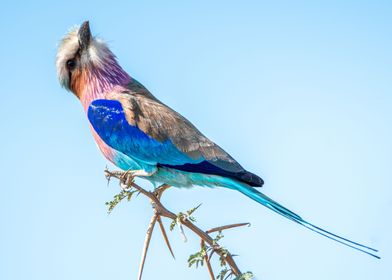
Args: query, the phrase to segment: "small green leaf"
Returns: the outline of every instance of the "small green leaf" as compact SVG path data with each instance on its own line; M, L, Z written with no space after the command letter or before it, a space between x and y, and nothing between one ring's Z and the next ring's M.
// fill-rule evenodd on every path
M253 273L248 271L248 272L242 274L236 277L234 280L250 280L254 278L254 277Z
M224 280L227 273L229 273L230 270L226 267L225 268L221 270L219 274L217 275L216 279L220 280ZM230 276L230 275L231 274L227 275Z
M200 266L198 265L203 266L204 264L204 259L207 253L206 249L204 246L201 250L195 253L190 255L188 259L188 266L190 267L194 265L195 265L197 269Z

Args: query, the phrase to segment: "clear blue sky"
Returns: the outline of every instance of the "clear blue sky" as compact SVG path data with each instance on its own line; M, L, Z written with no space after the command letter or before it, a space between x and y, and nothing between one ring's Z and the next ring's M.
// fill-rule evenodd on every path
M392 258L392 144L392 6L389 1L304 1L241 2L179 1L132 2L128 1L71 1L3 1L0 10L1 58L0 77L1 109L0 128L2 199L0 206L0 279L63 280L75 279L115 280L136 279L145 230L151 214L149 203L142 197L121 206L108 216L104 203L119 191L116 183L107 188L103 173L106 163L94 143L81 106L75 97L61 88L57 81L54 62L57 43L70 27L89 18L93 32L106 39L126 70L150 89L157 97L186 116L206 134L230 153L244 166L266 179L264 192L316 224L381 250L382 259L378 261L319 236L273 213L238 193L222 189L170 190L163 200L174 213L204 203L195 215L202 228L237 222L252 222L251 227L226 232L223 244L236 253L240 269L253 271L258 279L326 279L390 279ZM145 279L209 279L205 269L188 269L185 259L198 248L198 240L188 233L189 242L184 244L177 232L169 234L178 260L171 259L159 234L154 235L145 270Z

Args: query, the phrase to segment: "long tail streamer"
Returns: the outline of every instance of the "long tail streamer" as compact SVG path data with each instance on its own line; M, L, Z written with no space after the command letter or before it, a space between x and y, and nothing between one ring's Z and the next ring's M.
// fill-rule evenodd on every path
M251 187L242 185L238 185L234 188L236 189L250 198L263 205L275 212L305 227L319 234L344 245L369 255L378 259L381 258L372 252L378 252L378 250L372 248L350 240L348 239L332 233L319 227L312 224L303 219L298 215L273 200L264 194Z

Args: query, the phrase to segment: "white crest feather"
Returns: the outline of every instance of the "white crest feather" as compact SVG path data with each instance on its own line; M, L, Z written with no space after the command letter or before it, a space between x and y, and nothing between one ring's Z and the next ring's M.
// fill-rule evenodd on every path
M66 65L67 61L74 58L79 48L79 43L78 36L79 26L73 26L70 30L59 43L56 59L56 65L58 78L61 85L68 89L69 89L69 75L68 70ZM83 64L100 68L102 68L105 62L110 56L114 56L109 49L106 44L102 39L93 37L88 48L87 52L83 53L80 62Z

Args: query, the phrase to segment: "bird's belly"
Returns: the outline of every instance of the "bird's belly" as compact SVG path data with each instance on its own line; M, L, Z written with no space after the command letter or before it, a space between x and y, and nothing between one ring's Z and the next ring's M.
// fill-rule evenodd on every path
M238 184L235 180L225 177L215 175L211 175L199 173L188 172L165 167L160 167L154 175L144 178L150 181L156 186L160 184L166 184L170 185L174 187L183 188L189 188L194 186L211 187L226 187L230 188Z

